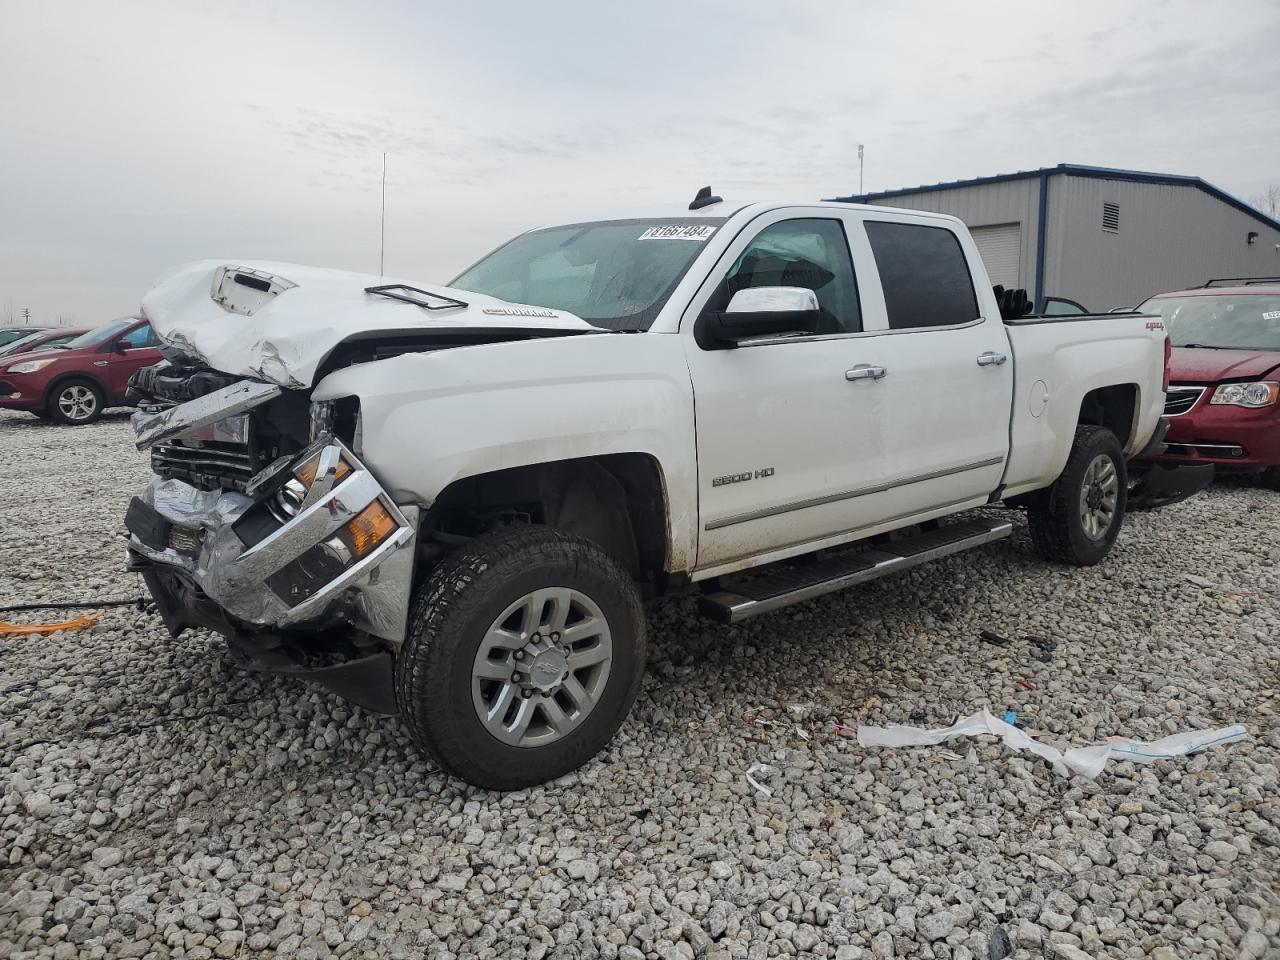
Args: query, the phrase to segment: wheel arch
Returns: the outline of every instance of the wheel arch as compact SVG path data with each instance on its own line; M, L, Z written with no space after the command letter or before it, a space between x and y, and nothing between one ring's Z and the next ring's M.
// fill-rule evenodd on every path
M620 562L647 592L662 593L672 566L672 533L665 476L658 460L649 453L633 452L594 455L518 466L470 475L450 482L422 517L422 539L450 541L509 523L526 522L544 524L591 540Z
M1077 426L1091 425L1104 427L1114 433L1120 443L1122 450L1127 450L1136 428L1139 414L1139 385L1135 383L1123 383L1094 388L1083 395L1077 420Z
M41 400L41 408L46 410L55 393L63 384L73 380L82 380L93 384L103 397L103 409L110 403L110 392L106 385L97 377L87 372L79 371L66 371L55 376L44 390Z

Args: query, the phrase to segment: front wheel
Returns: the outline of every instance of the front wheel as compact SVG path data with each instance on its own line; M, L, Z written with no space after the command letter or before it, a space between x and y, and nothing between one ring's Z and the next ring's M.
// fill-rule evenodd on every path
M105 398L100 388L90 380L77 378L64 381L56 386L52 392L46 407L49 418L60 424L69 425L81 425L94 422L101 416L105 403Z
M1280 467L1271 467L1264 470L1260 477L1262 485L1268 489L1280 492Z
M416 591L405 644L396 656L395 678L398 707L414 742L444 770L480 787L502 790L518 789L550 780L579 767L607 744L630 711L644 670L645 624L636 586L622 566L592 542L543 527L518 527L493 532L473 539L442 562Z
M1126 464L1119 441L1110 430L1099 426L1080 426L1077 431L1066 466L1055 484L1029 506L1028 515L1033 544L1039 554L1046 559L1079 566L1095 565L1109 553L1122 525L1126 507L1128 487Z

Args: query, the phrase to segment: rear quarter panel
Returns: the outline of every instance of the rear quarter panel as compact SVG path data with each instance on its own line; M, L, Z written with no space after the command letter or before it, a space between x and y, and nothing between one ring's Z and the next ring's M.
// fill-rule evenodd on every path
M1140 451L1153 434L1163 411L1164 325L1146 316L1105 315L1095 318L1022 322L1006 325L1014 358L1014 397L1011 427L1011 453L1005 481L1007 496L1048 486L1059 476L1068 459L1084 396L1097 388L1131 383L1137 388L1134 419L1125 451L1128 456Z

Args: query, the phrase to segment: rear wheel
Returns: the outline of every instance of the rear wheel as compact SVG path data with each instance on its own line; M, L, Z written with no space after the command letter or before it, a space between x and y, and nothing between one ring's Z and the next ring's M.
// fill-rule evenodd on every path
M439 565L416 592L406 641L396 660L397 706L415 744L443 769L475 785L492 789L517 789L553 779L580 766L606 745L628 714L644 671L645 627L637 589L628 573L596 544L543 526L505 529L475 538Z
M1053 486L1029 506L1028 515L1033 544L1040 555L1047 559L1079 566L1095 565L1109 553L1122 525L1126 507L1128 483L1122 448L1112 431L1100 426L1080 426L1077 431L1065 469Z
M105 402L104 395L98 386L91 381L84 379L77 378L64 381L57 385L51 393L46 409L50 419L65 425L80 425L94 422L101 416Z

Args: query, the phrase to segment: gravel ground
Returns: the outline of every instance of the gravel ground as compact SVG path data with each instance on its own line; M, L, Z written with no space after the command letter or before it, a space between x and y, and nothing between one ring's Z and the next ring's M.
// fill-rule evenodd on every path
M224 670L221 640L191 633L172 641L156 619L128 607L111 609L92 630L0 639L0 957L699 957L983 957L1005 930L1020 957L1280 957L1280 812L1277 636L1280 632L1280 496L1245 484L1219 485L1191 503L1131 519L1111 560L1089 571L1049 567L1033 559L1023 524L1012 541L728 629L702 621L687 599L653 605L649 673L630 721L601 758L553 785L499 796L444 778L410 749L398 721L370 715L314 688ZM0 603L138 596L140 580L122 571L121 516L148 471L120 413L87 428L51 428L23 415L0 415ZM1065 778L987 738L881 755L832 730L834 721L942 725L982 707L1017 710L1032 732L1061 747L1121 734L1150 740L1183 729L1245 723L1252 739L1179 762L1113 763L1096 782ZM769 763L771 796L759 795L743 778L751 763ZM1023 637L1031 633L1057 641L1047 663ZM984 628L1013 639L1003 648L977 639Z

